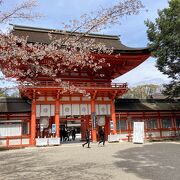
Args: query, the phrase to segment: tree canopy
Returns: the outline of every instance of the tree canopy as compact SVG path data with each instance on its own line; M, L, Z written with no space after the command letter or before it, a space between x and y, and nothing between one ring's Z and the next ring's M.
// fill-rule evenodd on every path
M139 85L135 87L129 89L129 90L125 95L124 93L123 98L141 99L155 98L154 97L154 96L159 95L161 95L161 90L162 90L161 86L153 84L147 84L143 85Z
M18 83L29 82L33 84L32 77L37 77L39 73L48 76L61 85L66 92L67 88L71 91L78 91L84 93L74 86L70 86L68 82L62 81L58 74L63 73L69 70L73 71L77 71L78 68L90 68L93 72L101 69L105 61L104 57L95 62L94 60L93 51L99 54L104 53L111 54L113 50L108 48L103 43L95 43L95 40L90 40L85 38L82 42L82 37L85 37L88 33L97 32L114 24L120 23L122 17L137 14L143 6L140 0L124 0L123 2L119 2L111 8L102 8L96 11L81 16L80 21L74 20L67 24L64 24L64 30L65 38L59 39L54 38L53 32L49 32L50 44L28 43L27 38L16 37L11 33L5 34L0 32L0 69L6 76L14 78L18 77L22 81ZM35 6L35 0L26 0L26 2L19 5L8 12L0 11L0 24L9 21L15 18L22 19L22 18L33 19L35 15L29 14L29 11L23 11L31 9ZM48 65L47 63L43 65L41 62L46 59L48 59ZM2 6L4 1L0 0L0 6ZM23 66L29 67L27 69L20 68ZM68 29L73 33L66 33ZM84 33L74 33L78 31L82 32Z
M166 88L164 89L163 93L169 97L179 97L180 95L180 0L170 0L169 3L169 7L158 11L158 18L156 18L155 22L152 22L148 20L145 23L148 28L147 33L149 41L149 46L153 54L157 59L157 65L156 63L157 68L164 74L169 76L168 77L172 79L170 83L163 86Z

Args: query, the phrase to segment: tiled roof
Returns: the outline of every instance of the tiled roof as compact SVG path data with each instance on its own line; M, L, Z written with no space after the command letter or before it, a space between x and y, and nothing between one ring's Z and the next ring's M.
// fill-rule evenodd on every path
M116 112L126 112L149 111L180 111L180 102L179 100L165 99L146 99L142 100L138 99L117 99L115 103Z
M158 99L148 99L144 100L136 99L117 99L115 103L115 108L116 112L127 112L154 111L180 111L180 100L176 100ZM1 97L0 100L0 113L18 113L31 112L31 101L27 100L28 99L16 98L7 98Z
M31 106L30 102L26 99L18 98L4 97L0 97L0 111L1 115L3 113L20 113L31 112Z
M34 43L36 42L48 44L50 41L48 34L49 33L51 32L55 37L60 38L64 38L65 36L65 34L70 34L70 36L80 35L84 33L78 33L80 32L73 33L69 31L64 32L66 31L51 29L42 28L23 26L15 25L11 25L13 26L13 34L22 37L20 36L27 37L28 35L28 42ZM148 48L134 48L128 47L124 45L120 42L119 36L108 35L96 34L86 34L82 39L84 38L89 39L95 39L96 42L105 44L106 46L110 48L114 48L114 50L123 53L140 53L144 52L147 53L149 52Z

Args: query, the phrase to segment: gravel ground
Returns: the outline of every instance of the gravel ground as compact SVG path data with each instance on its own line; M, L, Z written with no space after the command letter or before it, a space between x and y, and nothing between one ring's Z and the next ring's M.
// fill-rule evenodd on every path
M91 148L82 147L80 143L72 144L65 144L61 146L49 147L31 147L23 149L4 151L0 151L0 180L27 180L31 179L38 180L42 179L55 180L57 179L62 180L135 180L180 180L180 143L170 143L166 142L164 143L158 143L134 144L130 143L106 144L105 147L100 146L99 148L97 144L91 144Z

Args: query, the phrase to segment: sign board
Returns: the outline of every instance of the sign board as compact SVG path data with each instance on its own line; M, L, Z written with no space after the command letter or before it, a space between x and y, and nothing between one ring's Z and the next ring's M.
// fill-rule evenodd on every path
M55 134L56 132L56 124L52 124L52 134Z
M144 122L134 122L134 124L133 128L134 126L133 131L133 143L144 143Z
M94 130L96 127L96 113L94 111L91 115L92 119L92 124Z
M43 132L44 126L40 125L40 132Z
M112 120L110 122L110 130L114 130L114 124Z

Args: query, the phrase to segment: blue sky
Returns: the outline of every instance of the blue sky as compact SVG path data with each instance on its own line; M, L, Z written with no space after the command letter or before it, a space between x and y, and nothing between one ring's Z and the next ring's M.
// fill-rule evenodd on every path
M72 19L78 19L82 14L90 12L96 10L101 7L110 7L120 0L38 0L38 6L32 11L42 13L45 17L32 21L28 21L24 20L18 21L13 21L12 23L20 25L49 28L61 29L61 23L66 22ZM145 5L145 9L142 9L139 15L136 15L123 18L120 25L113 26L99 33L105 34L120 35L122 43L128 46L133 47L146 47L148 42L146 32L146 27L144 24L144 20L149 19L153 21L157 16L157 10L162 9L168 6L168 0L142 0L143 4ZM116 79L114 82L127 82L131 86L144 82L154 82L163 83L168 81L168 77L159 72L155 66L155 58L149 58L148 60L126 74ZM22 2L22 0L6 0L6 2L2 8L7 9L13 6L18 3ZM4 25L0 25L0 29L4 30L7 28L7 24L2 24Z

